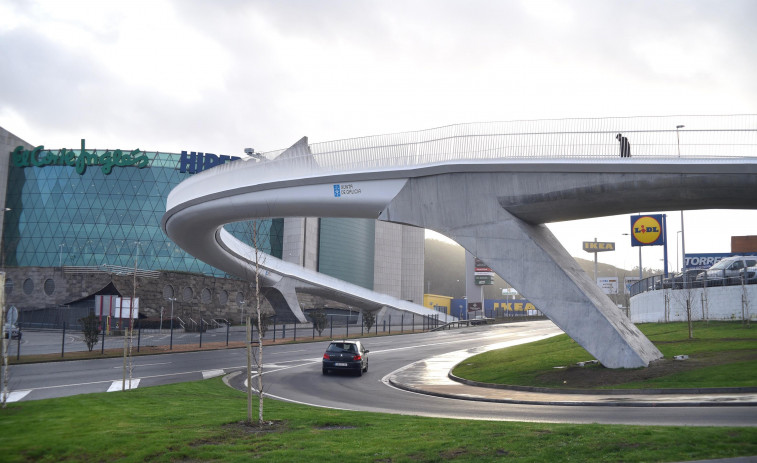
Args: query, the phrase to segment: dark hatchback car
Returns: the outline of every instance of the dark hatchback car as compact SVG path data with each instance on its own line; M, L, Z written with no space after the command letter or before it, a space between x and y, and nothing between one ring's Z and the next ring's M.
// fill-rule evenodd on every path
M332 341L323 356L322 365L322 372L325 375L332 371L348 371L353 372L360 376L368 370L368 356L369 350L364 347L359 341L345 340L343 341Z

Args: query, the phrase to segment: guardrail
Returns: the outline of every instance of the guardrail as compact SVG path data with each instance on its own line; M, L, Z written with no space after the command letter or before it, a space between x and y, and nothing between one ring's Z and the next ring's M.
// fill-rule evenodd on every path
M748 279L741 275L737 276L727 275L724 270L703 270L697 274L684 276L678 275L657 275L643 279L631 285L629 292L631 297L644 292L667 289L680 290L699 288L757 284L757 278Z
M728 115L724 116L677 116L577 119L492 122L453 125L431 129L300 145L281 156L285 149L261 153L262 159L251 157L217 166L181 183L169 194L167 206L170 210L195 182L209 180L216 176L224 176L224 187L249 186L250 174L246 169L233 179L227 176L226 170L239 171L239 161L253 163L255 184L345 173L413 168L459 161L568 162L604 162L608 160L631 162L640 158L647 161L679 159L688 163L705 163L716 157L720 163L757 157L757 115ZM631 158L620 158L619 143L615 136L620 133L630 142Z

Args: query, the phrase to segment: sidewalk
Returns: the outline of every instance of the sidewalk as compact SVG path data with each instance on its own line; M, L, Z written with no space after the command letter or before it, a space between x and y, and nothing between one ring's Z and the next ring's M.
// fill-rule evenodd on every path
M757 406L757 391L741 392L736 388L720 390L710 389L667 393L639 390L630 391L577 393L537 388L520 387L516 390L497 386L486 386L459 379L456 381L451 378L451 370L454 366L470 356L499 347L495 345L483 348L462 350L416 362L392 373L387 379L390 384L401 389L424 394L458 399L491 402L545 405L660 407L709 406Z

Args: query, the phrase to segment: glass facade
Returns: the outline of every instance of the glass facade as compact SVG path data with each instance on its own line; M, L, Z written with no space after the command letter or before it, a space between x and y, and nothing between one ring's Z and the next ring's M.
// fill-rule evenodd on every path
M18 167L10 162L2 250L3 265L10 267L100 266L105 265L134 267L136 258L139 269L192 272L225 277L224 273L188 255L174 244L163 234L160 225L169 192L190 174L179 171L180 154L145 152L150 161L147 167L139 168L134 166L116 167L107 175L97 166L90 166L80 175L75 167L68 165L48 165L41 167ZM283 218L264 221L259 237L260 249L280 259L282 251ZM226 225L227 230L247 244L251 241L250 225L247 221ZM86 150L100 155L106 151Z
M318 271L342 280L373 290L374 288L375 220L369 219L334 218L321 218L320 225L318 259Z

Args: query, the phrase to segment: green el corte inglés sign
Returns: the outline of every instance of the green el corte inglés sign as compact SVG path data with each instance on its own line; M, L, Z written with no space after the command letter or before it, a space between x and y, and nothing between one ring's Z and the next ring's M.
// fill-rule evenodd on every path
M101 155L97 155L97 150L88 153L85 148L85 139L81 139L81 149L79 153L73 150L61 149L55 154L52 150L45 150L43 145L38 146L32 150L26 150L21 146L16 147L11 154L13 166L21 168L32 167L42 167L54 165L75 167L78 174L83 175L88 166L100 166L103 173L107 175L112 172L113 167L122 167L133 166L141 169L148 166L149 158L138 149L127 152L120 150L107 150Z

